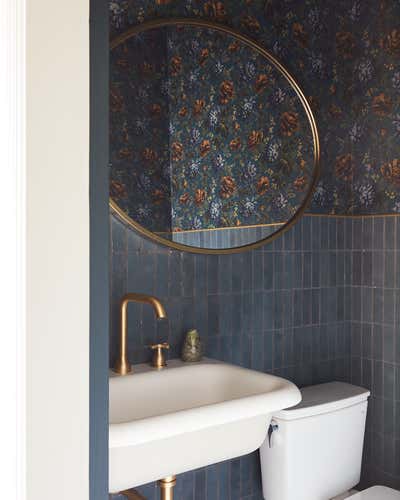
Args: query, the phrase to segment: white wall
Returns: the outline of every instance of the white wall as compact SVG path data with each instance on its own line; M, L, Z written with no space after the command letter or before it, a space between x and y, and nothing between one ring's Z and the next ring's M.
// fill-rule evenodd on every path
M89 205L89 0L27 0L26 55L27 59L26 172L27 200L26 204L27 244L26 299L27 303L26 374L27 406L27 500L88 500L89 494Z
M24 41L25 30L24 0L0 0L0 150L1 154L0 171L2 185L6 186L0 198L0 211L2 215L2 235L0 249L0 274L1 278L0 295L1 336L0 391L1 397L0 428L0 457L1 497L8 500L20 500L24 498L24 435L24 409L25 405L24 390L24 327L25 310L23 280L23 227L24 185L23 181L24 159Z

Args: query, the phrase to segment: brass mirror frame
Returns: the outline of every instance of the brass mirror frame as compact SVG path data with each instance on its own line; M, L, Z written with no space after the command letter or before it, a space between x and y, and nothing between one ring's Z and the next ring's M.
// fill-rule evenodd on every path
M240 41L260 54L280 72L295 91L303 106L312 132L313 140L314 165L312 181L304 200L294 215L273 234L256 242L236 247L220 249L193 247L167 240L148 230L135 221L122 210L118 206L110 197L109 204L112 211L125 223L146 238L176 250L199 254L232 254L254 249L271 242L292 227L304 213L312 197L314 189L320 174L320 148L319 137L315 119L309 103L300 87L292 76L280 62L263 47L251 39L237 31L226 26L200 19L188 18L169 18L148 21L131 28L111 41L110 50L114 49L136 35L145 31L162 27L183 25L211 29L227 34Z

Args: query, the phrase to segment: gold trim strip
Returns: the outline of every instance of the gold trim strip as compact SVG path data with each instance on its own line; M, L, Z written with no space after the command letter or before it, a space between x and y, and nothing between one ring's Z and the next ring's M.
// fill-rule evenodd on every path
M176 231L170 231L156 232L154 233L159 235L166 234L183 234L197 232L201 233L202 232L217 231L229 229L229 230L246 229L251 229L261 227L259 228L266 227L271 227L284 225L284 222L276 222L278 223L260 224L240 226L230 226L213 228L195 229Z
M240 41L260 54L281 73L295 91L303 106L310 126L313 138L314 168L310 186L303 202L294 216L289 219L281 228L271 235L257 242L227 249L206 249L185 245L167 240L148 230L133 220L126 214L110 199L110 206L119 216L122 220L135 229L142 235L152 240L176 250L200 254L232 254L257 248L275 239L291 228L306 210L311 200L314 189L320 174L320 146L317 125L309 103L304 93L293 77L279 61L263 47L251 39L237 31L223 25L201 19L185 18L170 18L168 19L158 19L146 22L131 28L110 42L110 49L112 50L132 37L147 30L168 26L183 25L201 27L215 30L227 34Z
M309 213L305 213L304 216L307 217L319 217L342 218L352 218L356 219L363 218L388 217L400 217L400 213L395 213L373 214L325 214Z

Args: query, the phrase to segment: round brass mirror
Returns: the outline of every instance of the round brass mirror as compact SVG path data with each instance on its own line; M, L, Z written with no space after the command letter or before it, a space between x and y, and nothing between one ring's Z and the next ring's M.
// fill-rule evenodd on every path
M195 19L168 19L153 21L137 26L120 36L111 43L110 120L110 206L122 219L145 236L176 249L200 253L232 253L256 247L273 239L293 225L306 208L319 173L319 144L316 124L308 102L296 82L281 64L263 48L250 39L224 26Z

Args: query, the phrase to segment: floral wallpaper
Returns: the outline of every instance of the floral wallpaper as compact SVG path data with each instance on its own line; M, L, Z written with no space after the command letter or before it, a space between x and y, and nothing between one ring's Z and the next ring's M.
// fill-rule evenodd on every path
M180 16L207 18L233 27L256 40L272 52L291 72L304 90L311 103L316 116L321 140L322 174L309 210L318 213L344 214L400 212L400 2L396 0L306 0L299 2L292 0L232 0L228 1L194 0L111 0L110 7L111 37L116 36L128 27L157 17Z
M174 231L255 225L286 221L294 215L306 196L312 179L313 167L313 145L311 129L300 100L283 75L260 54L231 36L214 30L192 27L167 27L146 32L112 52L111 90L112 96L111 119L111 178L112 196L133 218L149 229L159 231Z
M172 226L171 215L171 190L169 136L169 107L165 95L164 83L167 79L168 68L166 64L167 55L166 32L160 31L143 34L132 41L113 50L111 60L110 105L110 194L112 198L123 211L149 230L161 232L169 230Z

